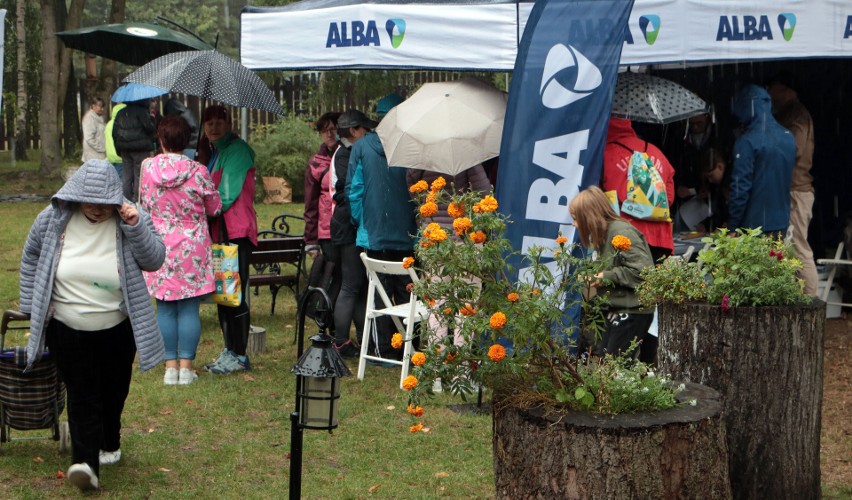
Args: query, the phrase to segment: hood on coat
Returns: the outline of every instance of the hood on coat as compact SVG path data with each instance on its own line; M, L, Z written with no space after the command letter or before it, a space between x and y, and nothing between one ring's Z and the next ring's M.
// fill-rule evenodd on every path
M110 114L110 120L114 120L120 110L124 109L127 105L126 103L116 103L112 108Z
M365 146L371 148L375 152L383 158L387 158L382 144L377 133L373 132L368 132L364 137L359 140L359 142L365 142Z
M165 153L156 157L157 161L153 158L147 160L143 165L148 168L151 175L150 179L153 184L157 186L172 189L176 188L182 185L195 175L194 171L190 166L188 159L179 154L171 154ZM184 161L171 161L166 159L170 156L172 158L180 158Z
M51 203L56 207L62 202L88 203L121 206L125 199L123 194L122 183L113 165L105 160L93 159L85 162L68 180L52 198Z
M742 88L736 95L732 104L732 113L739 123L748 128L755 122L765 121L766 117L771 115L771 98L766 90L756 85L750 84Z
M613 142L625 137L636 137L636 134L632 126L632 122L627 119L611 117L610 119L607 134L607 142Z

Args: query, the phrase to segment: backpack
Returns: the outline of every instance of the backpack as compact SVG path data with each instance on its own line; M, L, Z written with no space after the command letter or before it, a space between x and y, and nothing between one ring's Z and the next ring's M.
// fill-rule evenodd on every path
M646 151L636 151L620 143L614 142L632 152L627 172L626 198L621 205L621 212L638 219L656 221L671 222L667 193L664 181ZM647 141L644 148L647 149Z

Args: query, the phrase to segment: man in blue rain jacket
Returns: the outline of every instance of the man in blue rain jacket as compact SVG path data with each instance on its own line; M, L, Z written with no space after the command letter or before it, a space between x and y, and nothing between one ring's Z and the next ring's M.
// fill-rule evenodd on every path
M770 96L763 88L750 84L739 90L733 102L732 112L745 130L735 142L733 152L733 165L730 183L728 224L730 229L761 227L765 233L785 233L789 222L790 208L790 191L796 155L796 146L794 136L772 117Z

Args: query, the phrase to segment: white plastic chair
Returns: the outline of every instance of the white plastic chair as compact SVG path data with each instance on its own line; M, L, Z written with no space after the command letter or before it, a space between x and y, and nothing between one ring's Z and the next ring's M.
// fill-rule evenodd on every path
M372 360L401 366L400 386L409 373L409 362L412 352L413 331L415 323L427 317L428 311L425 305L417 299L414 293L410 294L408 303L394 305L379 279L379 275L386 275L409 276L414 283L418 281L416 273L411 269L404 268L402 262L394 262L375 259L368 257L365 253L361 253L361 258L364 263L368 277L368 289L365 322L361 342L361 348L357 378L363 381L367 361ZM377 354L368 354L369 335L373 336L374 346L378 349L377 319L384 316L390 316L398 330L403 335L404 347L402 361L391 359L383 358ZM376 296L377 292L383 306L376 306Z
M839 266L847 266L852 265L852 260L844 259L843 256L844 244L842 241L838 246L834 259L817 259L817 263L821 265L825 265L829 273L820 298L822 301L826 302L827 306L830 305L845 307L852 307L852 304L840 302L830 302L828 301L832 286Z

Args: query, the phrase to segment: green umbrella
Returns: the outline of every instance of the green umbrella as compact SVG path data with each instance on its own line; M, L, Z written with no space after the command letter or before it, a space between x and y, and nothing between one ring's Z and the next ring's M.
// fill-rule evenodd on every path
M168 53L191 50L210 50L214 48L197 37L170 29L164 26L145 23L123 23L119 24L107 24L81 28L55 33L68 48L78 49L90 54L100 56L130 65L139 66Z

